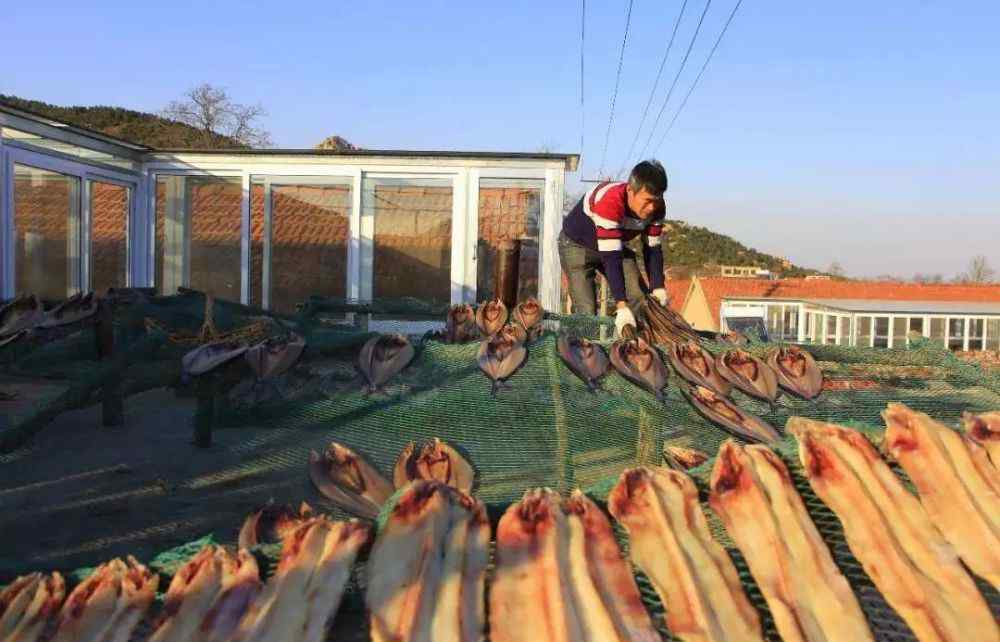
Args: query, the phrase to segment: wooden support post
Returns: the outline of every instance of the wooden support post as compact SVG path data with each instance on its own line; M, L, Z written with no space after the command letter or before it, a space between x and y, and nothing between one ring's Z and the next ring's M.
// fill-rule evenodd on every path
M197 378L195 383L197 403L194 421L194 431L193 442L196 447L207 448L212 445L212 430L215 417L215 400L217 385L217 377L213 374L204 374Z
M102 422L105 427L120 427L124 425L124 418L123 399L121 395L121 380L120 373L116 371L110 373L101 389L102 413ZM97 318L94 326L97 352L99 360L107 362L114 358L115 343L113 317L113 308L110 303L102 300L98 302Z
M508 310L512 310L517 303L518 291L520 247L520 240L503 240L498 247L496 266L496 271L494 279L496 296L504 303Z

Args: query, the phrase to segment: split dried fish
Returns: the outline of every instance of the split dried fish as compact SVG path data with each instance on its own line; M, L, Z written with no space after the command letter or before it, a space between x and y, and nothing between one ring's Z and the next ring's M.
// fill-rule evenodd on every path
M692 480L683 473L663 468L635 468L624 471L608 498L609 511L629 533L631 558L650 580L666 609L666 623L671 632L685 642L759 642L763 640L758 615L745 595L738 574L728 554L712 537L698 498L698 492Z
M510 505L499 522L496 540L496 570L490 593L490 637L493 642L518 642L525 640L544 642L574 642L588 639L584 623L571 590L571 573L566 548L568 528L557 494L547 488L526 491L521 501Z
M282 375L291 368L303 352L305 345L305 338L293 333L289 336L280 338L272 338L250 347L245 353L245 357L250 368L254 373L258 381L266 381Z
M638 314L642 327L642 336L649 344L660 344L681 343L689 341L699 341L699 335L682 316L670 309L647 297L639 306Z
M691 469L699 466L709 459L709 454L696 449L672 446L664 446L663 451L664 462L669 467L675 470L683 471Z
M481 303L476 311L476 322L481 334L485 337L490 337L496 333L507 323L508 317L508 312L507 308L501 300L498 298L488 302Z
M530 297L515 306L512 316L517 323L524 329L527 334L528 338L533 339L540 335L542 330L542 322L544 315L544 310L538 301L535 297Z
M72 296L45 314L38 327L49 328L72 324L83 320L95 314L97 310L99 301L92 291L85 294L79 293Z
M227 554L222 563L222 576L219 593L204 617L199 627L199 642L227 642L236 631L240 622L259 593L262 587L256 558L242 547L235 556Z
M743 350L729 350L717 356L715 362L719 375L745 394L772 403L776 400L779 392L777 376L773 369L762 360Z
M971 578L962 567L954 550L935 527L916 497L907 490L861 433L848 428L792 416L786 428L799 440L799 455L810 483L819 498L831 508L843 525L847 544L886 600L901 615L919 640L953 642L968 640L996 642L1000 637L994 618Z
M126 562L116 559L101 565L69 595L60 613L56 632L51 642L127 642L154 599L159 578L130 556Z
M402 334L395 333L381 335L372 338L362 347L359 358L360 369L367 382L371 392L377 391L393 377L404 369L414 357L415 351L408 339Z
M374 520L385 502L392 495L393 486L378 470L350 448L336 442L331 442L322 455L311 450L309 469L311 481L322 494L343 509L360 517Z
M59 610L65 596L65 583L63 577L56 572L50 575L35 573L17 578L0 593L0 640L7 642L33 642L40 641L50 620Z
M216 546L206 546L178 570L172 579L165 596L163 609L149 642L187 642L194 639L203 620L216 600L220 592L223 578L223 568L228 556L225 550Z
M692 384L708 388L723 396L728 396L732 388L731 384L722 377L716 369L715 361L712 355L703 349L695 342L690 341L683 343L675 343L668 346L667 350L669 359L676 372L683 378Z
M918 490L921 503L932 521L954 547L966 566L1000 589L1000 476L987 474L974 462L972 454L959 433L902 404L890 403L882 414L886 424L885 445L892 457L899 462Z
M401 452L394 467L393 481L397 490L416 480L429 480L436 481L470 494L476 473L470 463L453 447L435 437L433 440L419 446L411 442Z
M596 392L599 388L598 382L606 373L610 363L606 354L601 346L593 343L584 338L572 337L565 335L560 335L557 341L557 351L570 370L584 381L592 392Z
M454 305L449 311L446 322L444 337L447 343L463 343L474 339L476 335L476 314L471 305L467 304Z
M297 510L288 505L279 505L269 502L265 507L247 517L242 526L238 538L238 546L242 549L248 549L261 543L282 541L304 522L314 517L312 508L304 501Z
M835 642L846 640L861 642L874 640L859 604L850 586L835 564L827 547L810 518L783 462L770 450L761 445L739 446L734 440L728 440L721 445L711 476L709 504L719 516L739 548L767 602L781 637L786 642Z
M371 635L374 642L453 640L457 642L477 642L483 640L485 623L485 574L488 561L490 530L484 506L464 493L434 481L418 480L406 488L377 537L369 561L366 600L371 620Z
M509 387L506 383L507 379L519 369L527 357L527 351L522 342L511 332L505 329L489 339L485 340L481 343L477 356L477 362L481 370L492 380L491 395L495 395L497 390Z
M810 400L818 396L822 390L823 380L823 374L811 354L797 346L791 345L777 348L768 355L767 362L776 373L778 384L787 391L803 399Z
M699 386L692 386L681 391L698 413L730 433L747 440L759 442L774 442L780 440L781 436L777 430L766 421L738 407L730 400L706 388Z
M633 340L621 340L612 344L610 351L610 361L617 371L624 377L636 385L649 391L660 401L664 400L663 389L667 382L669 375L657 351L641 338L637 338Z
M742 333L738 331L727 331L729 332L716 334L716 341L730 345L739 347L748 344L749 342L748 338Z
M629 564L622 556L609 520L597 505L577 488L563 504L567 526L571 592L575 600L587 640L595 642L659 642L662 638L654 628L643 602Z
M965 411L962 416L962 424L968 436L985 449L993 466L1000 472L1000 410L976 415Z
M26 295L17 298L0 308L0 338L18 335L37 326L44 320L45 316L43 305L35 295Z
M201 346L190 351L182 357L182 373L191 376L197 376L208 372L242 355L247 352L247 347L237 342L222 341Z

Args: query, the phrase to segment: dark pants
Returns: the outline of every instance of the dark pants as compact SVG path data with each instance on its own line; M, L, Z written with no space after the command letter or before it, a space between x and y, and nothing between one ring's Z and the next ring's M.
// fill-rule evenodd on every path
M595 290L597 272L604 274L604 264L598 252L575 243L561 232L558 241L558 247L561 265L568 278L573 313L593 315L597 313ZM627 298L629 306L635 314L644 295L635 253L626 248L623 254L623 271ZM614 313L613 307L609 312Z

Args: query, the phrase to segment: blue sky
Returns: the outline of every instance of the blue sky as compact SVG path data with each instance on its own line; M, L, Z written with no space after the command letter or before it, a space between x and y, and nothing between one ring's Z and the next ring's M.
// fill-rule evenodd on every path
M1000 270L1000 56L1000 4L994 2L848 1L835 3L745 0L700 84L658 153L670 172L669 215L733 235L751 246L821 269L836 259L854 276L963 271L971 254L986 254ZM269 113L263 124L280 147L309 147L333 133L368 148L392 148L583 152L583 174L569 176L570 190L599 169L628 3L587 1L585 146L580 150L580 2L461 3L457 2L154 3L19 3L5 11L0 91L60 104L109 104L156 112L195 83L208 82L226 87L237 101L263 103ZM619 169L631 143L682 0L635 0L605 170ZM655 146L736 1L714 0L653 142ZM705 4L690 0L639 144L641 148Z

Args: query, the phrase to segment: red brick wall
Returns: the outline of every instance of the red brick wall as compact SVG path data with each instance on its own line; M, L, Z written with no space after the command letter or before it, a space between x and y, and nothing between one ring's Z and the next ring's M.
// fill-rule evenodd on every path
M35 180L30 176L16 175L14 183L15 272L16 276L15 291L19 293L34 293L45 299L58 300L66 297L68 285L68 256L67 243L72 202L70 187L75 181L50 172L31 170Z
M122 287L126 286L127 260L128 196L127 188L107 183L93 182L90 189L91 199L91 288L100 291L110 287Z
M481 301L493 298L494 294L493 282L497 248L502 240L521 239L519 270L519 298L538 295L538 227L540 223L541 195L540 190L515 187L479 187L479 236L477 256L477 298Z

